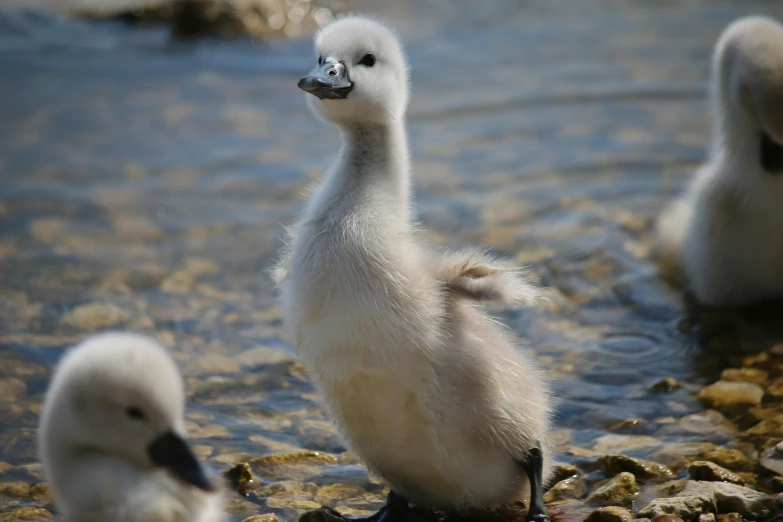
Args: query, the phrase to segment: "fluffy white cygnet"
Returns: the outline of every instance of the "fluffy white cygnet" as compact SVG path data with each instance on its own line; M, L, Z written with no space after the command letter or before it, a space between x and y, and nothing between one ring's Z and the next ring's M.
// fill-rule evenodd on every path
M69 351L56 368L44 404L39 429L39 454L54 502L65 520L75 522L211 522L222 521L222 500L215 483L198 462L185 442L184 414L185 396L182 378L172 358L159 344L143 336L121 333L106 333L91 337Z
M316 36L317 66L299 82L316 114L339 129L343 143L336 162L314 192L292 236L278 273L284 319L295 337L301 359L310 372L344 438L370 469L390 483L392 490L381 517L407 517L409 502L451 510L490 507L508 501L530 499L530 520L547 520L540 492L549 468L547 441L551 403L545 376L531 357L520 350L510 332L482 310L475 301L489 300L530 304L539 293L520 274L481 252L437 253L417 240L412 220L410 166L405 125L408 90L407 66L400 43L388 28L364 17L338 19Z
M671 204L663 213L658 224L658 255L672 279L686 281L698 300L708 305L745 305L769 298L783 296L783 27L770 18L750 17L733 22L724 32L716 45L712 66L711 95L712 139L708 162L700 168L684 196Z

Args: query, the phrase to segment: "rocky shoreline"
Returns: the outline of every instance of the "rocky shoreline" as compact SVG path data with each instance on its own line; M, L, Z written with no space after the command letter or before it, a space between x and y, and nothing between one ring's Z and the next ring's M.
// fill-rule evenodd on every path
M294 2L283 0L154 0L135 5L73 9L70 14L78 18L96 21L116 21L135 26L154 25L169 27L173 39L186 39L202 37L267 39L282 36L299 36L311 34L320 26L330 21L336 14L345 10L348 6L339 0L298 0Z

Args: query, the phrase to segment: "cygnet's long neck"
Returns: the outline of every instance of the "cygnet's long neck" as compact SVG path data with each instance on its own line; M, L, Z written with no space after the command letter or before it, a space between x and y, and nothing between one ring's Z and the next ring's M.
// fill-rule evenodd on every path
M339 200L341 208L345 205L353 208L363 205L372 205L385 214L393 214L395 221L403 221L407 223L410 219L410 164L405 127L402 120L383 123L354 123L342 125L343 144L338 165L330 173L324 184L328 192L327 200Z
M754 174L761 171L760 160L760 147L761 131L744 108L734 100L721 88L716 86L711 102L713 133L710 154L710 158L723 174L746 179L755 177Z

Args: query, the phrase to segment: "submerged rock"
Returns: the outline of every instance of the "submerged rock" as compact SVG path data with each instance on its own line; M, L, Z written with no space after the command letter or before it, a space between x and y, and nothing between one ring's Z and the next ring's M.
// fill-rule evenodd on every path
M683 386L675 379L671 377L667 377L655 383L648 388L648 392L649 391L653 393L670 392L678 389Z
M648 446L654 446L662 444L660 440L653 437L641 435L631 435L607 434L596 439L593 450L597 452L608 452L619 451L634 448Z
M47 520L51 519L52 515L48 510L42 508L32 507L20 507L11 509L0 514L0 522L9 522L32 521Z
M763 384L766 380L768 376L768 372L764 370L756 368L749 368L728 368L723 371L721 375L721 380L736 382L749 382L759 384Z
M688 468L688 472L693 480L702 481L718 481L729 482L735 484L745 484L745 482L740 476L714 463L706 461L693 461Z
M587 517L584 522L628 522L633 518L630 512L624 508L616 506L608 506L606 507L598 508Z
M636 495L638 491L636 481L633 474L626 472L621 472L604 484L592 492L588 496L586 500L590 503L606 505L622 505L630 503Z
M269 514L258 515L252 516L245 519L241 522L279 522L278 516L273 513L267 513Z
M757 520L765 520L773 515L774 507L774 499L768 495L743 486L722 482L712 482L710 486L713 488L719 513L725 513L736 512L746 519Z
M667 514L659 515L650 519L644 519L646 520L650 520L650 522L684 522L681 518L675 515Z
M673 477L673 473L668 467L651 461L637 459L621 454L609 454L601 457L599 461L609 474L617 474L623 472L630 472L637 478L641 479L656 480L654 479L663 480Z

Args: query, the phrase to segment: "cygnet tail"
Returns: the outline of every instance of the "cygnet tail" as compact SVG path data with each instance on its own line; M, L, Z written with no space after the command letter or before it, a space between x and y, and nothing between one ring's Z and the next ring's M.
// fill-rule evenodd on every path
M436 256L434 262L435 277L444 284L448 291L456 296L477 301L502 303L512 305L531 305L541 297L541 291L527 280L523 271L513 267L479 250L463 250L455 252L444 253Z

